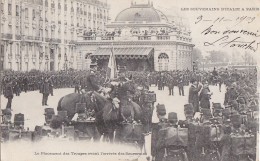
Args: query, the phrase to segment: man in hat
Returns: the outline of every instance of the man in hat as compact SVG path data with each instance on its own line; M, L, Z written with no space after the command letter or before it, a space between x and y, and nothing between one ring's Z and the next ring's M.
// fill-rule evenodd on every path
M210 104L211 94L209 89L208 82L204 82L202 90L200 93L199 98L200 103L200 107L203 108L210 109Z
M42 106L48 106L47 101L48 101L48 97L51 92L51 88L52 88L48 78L47 77L43 80L45 81L41 84L40 90L40 94L41 93L43 94L42 101Z
M181 131L178 127L178 120L177 113L171 111L168 115L168 125L166 128L160 129L159 133L158 134L158 141L156 145L156 147L157 151L161 151L163 152L161 156L160 155L160 160L162 160L169 161L175 160L184 161L188 161L186 150L188 138L188 129L186 128L181 128Z
M202 86L200 83L198 86L198 83L196 79L191 79L191 82L192 84L189 90L189 93L188 102L192 104L194 108L194 112L199 112L199 96L198 94L202 87Z
M93 66L91 69L89 74L87 75L86 80L86 90L87 92L92 91L98 91L100 88L97 83L96 73L97 67L98 66Z
M168 84L169 94L170 95L174 95L174 80L172 79L168 79L167 84Z
M164 155L164 151L162 150L158 150L156 147L158 140L158 136L159 130L168 126L166 115L166 110L165 105L161 104L158 104L156 107L157 116L159 120L159 122L157 123L153 123L152 127L151 144L151 154L154 160L157 161L163 161L160 159L162 159Z
M179 95L182 96L184 96L184 82L185 84L183 76L179 76L181 77L178 79L178 81Z

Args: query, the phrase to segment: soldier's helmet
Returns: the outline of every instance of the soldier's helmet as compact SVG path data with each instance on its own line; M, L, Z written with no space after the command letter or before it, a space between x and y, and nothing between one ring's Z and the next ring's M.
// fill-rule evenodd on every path
M234 114L230 116L230 118L231 122L234 127L239 127L241 125L242 121L242 119L240 115L238 114Z
M231 112L230 108L226 108L224 109L223 109L222 113L224 117L229 118L229 117L231 113Z
M162 116L166 115L166 109L164 104L158 104L156 107L156 109L157 115Z
M173 123L171 124L176 124L178 121L177 113L173 112L169 112L171 113L168 113L168 122Z
M209 121L210 118L212 118L211 110L209 109L203 109L202 107L201 111L202 115L201 122Z
M221 116L222 116L222 112L223 108L222 109L221 103L212 103L213 105L212 104L213 108L213 115L214 117Z
M185 104L184 107L184 113L186 118L189 117L193 117L194 112L193 105L191 104Z

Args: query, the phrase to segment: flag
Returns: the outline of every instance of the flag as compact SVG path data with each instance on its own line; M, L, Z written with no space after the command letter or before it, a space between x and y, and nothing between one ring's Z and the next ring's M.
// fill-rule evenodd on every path
M113 78L116 78L116 72L117 70L116 61L113 48L112 47L111 51L108 64L107 74L107 78L111 78L109 79Z

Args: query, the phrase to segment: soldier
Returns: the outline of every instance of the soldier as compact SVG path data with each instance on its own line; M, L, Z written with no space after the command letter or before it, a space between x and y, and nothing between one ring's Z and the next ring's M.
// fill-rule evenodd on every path
M181 76L178 81L179 94L180 96L184 96L184 83L185 83L183 79L183 76Z
M211 94L208 86L208 82L204 82L202 90L200 93L199 98L200 103L200 107L203 108L210 109L210 104Z
M177 113L173 112L170 112L168 115L168 125L167 127L160 130L158 136L159 134L159 138L156 147L158 151L162 151L165 153L164 156L165 161L172 161L176 160L181 161L188 161L186 150L188 138L188 129L186 128L178 128L178 122ZM162 160L163 160L163 158L159 158Z
M227 93L226 91L224 103L227 104L229 102L237 99L238 95L236 88L236 83L235 82L229 87L231 88L227 88Z
M199 161L210 161L208 160L219 161L220 159L220 155L218 149L218 145L216 141L214 141L219 139L219 136L217 132L220 131L219 128L218 127L220 126L212 126L212 117L211 110L209 109L201 109L202 115L202 123L198 128L198 134L195 146L196 146L196 160ZM211 131L215 132L213 136L211 133ZM218 129L214 129L214 128L218 128Z
M158 140L158 133L160 129L167 127L168 123L167 122L166 113L166 109L164 105L163 104L159 104L155 107L157 108L156 113L157 111L157 116L159 120L159 122L158 123L154 123L152 129L151 151L151 155L152 155L154 161L162 161L162 159L164 156L164 150L160 150L156 149L156 145Z
M192 104L185 104L184 107L184 111L186 119L186 123L188 127L188 140L187 153L189 160L190 161L194 161L196 156L196 149L195 145L198 131L197 132L198 122L194 119L193 114L194 116L194 110Z
M49 82L47 76L44 80L44 82L42 82L40 90L40 93L44 94L43 95L42 102L42 106L46 106L44 105L48 106L47 101L48 101L48 97L51 92L51 84Z
M81 87L80 82L78 79L75 84L74 94L75 93L80 93L80 91Z
M174 95L174 83L173 79L169 79L167 83L168 83L169 95Z
M11 109L13 96L13 90L12 81L10 80L8 81L7 82L7 83L5 87L4 94L4 95L8 100L6 107L7 110L7 108Z
M194 112L197 113L195 112L199 112L199 97L198 92L201 90L202 86L200 83L199 86L197 80L193 79L191 81L192 84L189 90L189 93L188 102L192 104L194 108Z
M91 70L89 75L87 75L86 82L86 90L87 92L92 91L98 91L100 88L97 83L96 75L95 75L97 68L97 66L94 66Z
M256 145L256 136L250 133L246 133L241 127L242 119L240 115L238 114L233 114L235 115L231 115L231 119L232 125L231 134L224 139L223 140L224 145L223 148L222 152L221 161L247 161L247 160L251 161L256 160L256 153L255 149ZM243 150L246 149L248 150Z
M25 88L23 88L26 93L28 90L28 84L29 82L27 77L26 75L23 79L23 87Z

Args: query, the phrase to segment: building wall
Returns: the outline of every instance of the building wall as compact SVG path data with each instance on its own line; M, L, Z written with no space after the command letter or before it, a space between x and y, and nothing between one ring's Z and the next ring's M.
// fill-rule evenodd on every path
M109 6L96 0L92 1L80 0L1 0L1 35L3 49L4 69L8 69L26 71L33 69L48 70L60 70L68 68L77 68L76 55L76 42L80 33L87 29L92 30L104 30L104 25L107 23L108 19Z
M165 43L153 41L142 43L142 41L134 41L128 42L118 41L114 41L113 44L114 48L121 47L119 48L126 47L124 48L143 47L153 47L154 49L154 70L157 71L164 71L165 68L161 69L159 68L160 62L158 62L158 58L161 53L164 53L168 55L169 59L168 63L167 64L167 71L176 70L185 70L188 68L190 71L192 68L192 61L191 57L192 57L191 53L193 47L194 46L190 44L184 45L178 45L177 42L173 43ZM85 59L87 54L94 53L98 48L99 47L111 47L111 42L93 42L91 43L83 43L77 46L77 52L78 57L77 61L77 65L78 64L76 69L80 70L84 69L88 69L89 67L90 60L89 59Z

